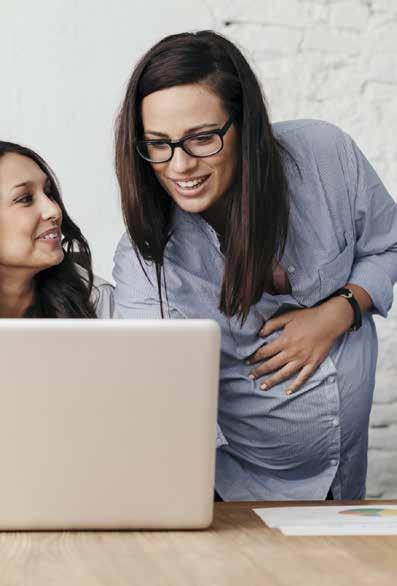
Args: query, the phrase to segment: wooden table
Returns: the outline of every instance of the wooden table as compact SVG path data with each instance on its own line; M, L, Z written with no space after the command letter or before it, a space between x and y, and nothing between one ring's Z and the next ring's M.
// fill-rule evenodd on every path
M7 586L81 586L131 586L135 585L204 586L257 586L278 585L331 586L364 586L397 585L397 536L371 537L285 537L278 530L270 529L251 511L253 507L275 505L279 506L316 505L332 506L332 503L259 503L216 503L213 527L207 531L137 532L64 532L0 533L0 586ZM397 504L397 501L342 501L334 504Z

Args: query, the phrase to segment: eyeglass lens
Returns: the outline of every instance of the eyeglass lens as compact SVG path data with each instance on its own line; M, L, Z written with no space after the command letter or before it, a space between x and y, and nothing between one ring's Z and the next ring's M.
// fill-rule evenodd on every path
M223 145L221 137L217 134L210 134L206 135L201 135L189 138L183 141L183 147L185 151L194 156L201 157L209 156L216 153L221 150ZM139 150L143 156L153 162L161 162L169 160L172 155L172 148L169 144L160 142L148 143L143 142L139 144Z

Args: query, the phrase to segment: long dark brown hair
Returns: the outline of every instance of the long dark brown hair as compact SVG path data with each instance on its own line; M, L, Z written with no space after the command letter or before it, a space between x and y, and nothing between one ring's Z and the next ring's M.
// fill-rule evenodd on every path
M77 226L72 220L65 209L56 177L47 163L35 152L29 148L10 142L0 141L0 160L6 153L14 153L27 157L35 162L46 175L50 184L49 197L58 204L62 212L62 245L64 252L64 258L60 264L46 269L38 273L34 278L34 302L28 309L24 317L51 318L96 318L96 313L90 298L93 285L93 275L90 249L88 243ZM78 270L75 263L76 259L85 270L86 278Z
M227 317L236 315L244 322L252 305L259 301L264 291L273 289L272 271L274 260L282 255L287 237L289 206L287 181L282 156L289 153L273 135L261 88L251 68L238 48L224 37L211 31L184 33L166 37L150 49L137 64L131 76L117 122L116 133L116 171L120 186L124 219L133 245L142 258L155 262L161 307L161 278L164 250L169 237L174 204L156 178L149 163L140 158L135 148L135 142L142 138L141 102L145 96L160 90L184 84L203 83L220 98L226 112L233 117L238 131L239 159L235 187L229 194L224 248L225 254L225 266L219 308Z

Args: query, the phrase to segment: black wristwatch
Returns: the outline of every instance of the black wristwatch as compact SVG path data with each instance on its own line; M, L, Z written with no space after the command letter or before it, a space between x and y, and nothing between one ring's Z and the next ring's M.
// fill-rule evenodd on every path
M350 304L353 310L354 314L354 320L352 325L348 331L356 331L361 328L362 322L362 316L360 307L351 290L346 287L342 287L335 291L330 297L341 296L345 298Z

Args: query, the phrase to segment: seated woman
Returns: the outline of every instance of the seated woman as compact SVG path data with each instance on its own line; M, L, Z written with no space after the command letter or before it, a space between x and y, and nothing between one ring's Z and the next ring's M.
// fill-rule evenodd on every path
M13 143L0 141L0 318L108 318L114 315L113 286L92 275L90 247L79 229L66 212L54 175L42 158L30 149ZM76 256L82 265L74 263Z
M368 428L377 359L377 339L372 312L386 316L392 302L393 283L397 281L397 206L356 144L347 134L331 124L310 119L270 124L260 86L243 55L230 41L210 31L169 36L150 49L133 71L117 125L116 165L128 233L120 241L115 258L116 304L122 317L214 318L222 329L222 346L218 421L220 426L216 470L216 490L224 500L279 499L326 499L330 489L335 499L359 499L365 495Z

